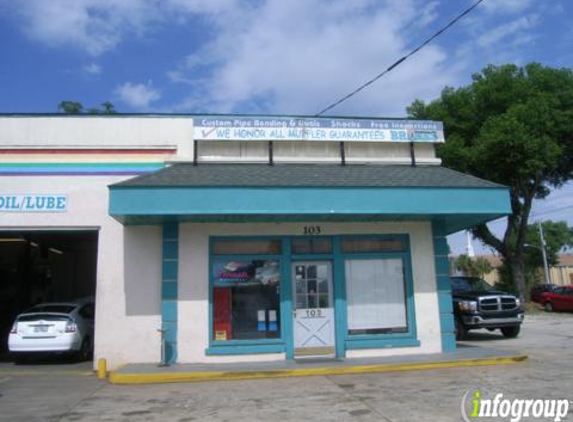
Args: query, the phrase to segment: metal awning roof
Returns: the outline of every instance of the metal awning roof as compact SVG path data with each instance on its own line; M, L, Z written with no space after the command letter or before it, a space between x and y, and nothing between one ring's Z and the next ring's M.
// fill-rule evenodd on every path
M509 192L506 187L439 166L357 165L342 166L338 165L284 164L271 166L264 164L204 164L196 165L184 163L173 165L153 173L141 176L110 186L110 215L124 224L157 224L168 221L187 221L204 222L223 221L236 222L259 221L346 221L441 220L449 233L510 214Z
M181 163L113 185L113 187L309 187L447 187L488 188L502 187L497 184L440 166L375 165L301 164L277 164L272 166L265 164L203 164Z

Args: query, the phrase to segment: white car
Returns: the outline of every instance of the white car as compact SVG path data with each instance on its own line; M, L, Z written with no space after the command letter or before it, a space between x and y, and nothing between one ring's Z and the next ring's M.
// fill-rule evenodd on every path
M91 357L93 349L94 317L94 300L81 300L72 302L59 302L38 304L27 310L16 318L9 335L8 344L10 352L15 353L17 357L29 356L34 353L47 352L76 354L80 358L86 360Z

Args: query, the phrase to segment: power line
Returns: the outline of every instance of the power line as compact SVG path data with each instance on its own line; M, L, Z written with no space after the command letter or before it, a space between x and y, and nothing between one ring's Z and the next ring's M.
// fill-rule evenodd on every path
M531 218L536 218L543 215L550 214L563 211L568 209L573 208L573 205L569 205L565 206L557 208L551 210L547 210L540 212L535 212L531 214Z
M316 118L355 95L388 73L409 58L415 54L432 41L468 14L485 0L479 0L465 10L451 21L445 26L428 38L416 48L406 55L400 58L385 70L351 92L333 103L315 115Z

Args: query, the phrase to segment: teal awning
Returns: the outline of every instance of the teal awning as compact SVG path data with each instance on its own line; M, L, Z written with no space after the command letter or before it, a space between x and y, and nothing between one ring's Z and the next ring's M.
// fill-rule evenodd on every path
M441 220L448 234L507 215L511 212L508 188L440 167L299 165L204 165L178 164L156 172L110 186L109 214L124 224L156 224L168 221L194 222L313 221L370 221Z

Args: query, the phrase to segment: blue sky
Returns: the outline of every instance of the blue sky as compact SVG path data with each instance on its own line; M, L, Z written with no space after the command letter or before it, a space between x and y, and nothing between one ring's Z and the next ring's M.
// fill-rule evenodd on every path
M60 100L77 100L89 108L110 100L120 112L241 113L313 114L384 69L472 3L467 0L393 0L379 1L357 0L277 0L271 1L187 0L0 0L0 112L55 112ZM387 76L330 113L337 115L403 116L407 105L417 98L429 100L437 97L444 85L459 86L469 83L471 74L490 64L539 62L556 67L571 67L573 62L573 24L573 3L569 0L485 0L472 14ZM572 226L573 208L549 212L573 204L573 188L569 185L535 208L545 212L540 218L567 219ZM452 239L452 247L458 251L459 240Z

